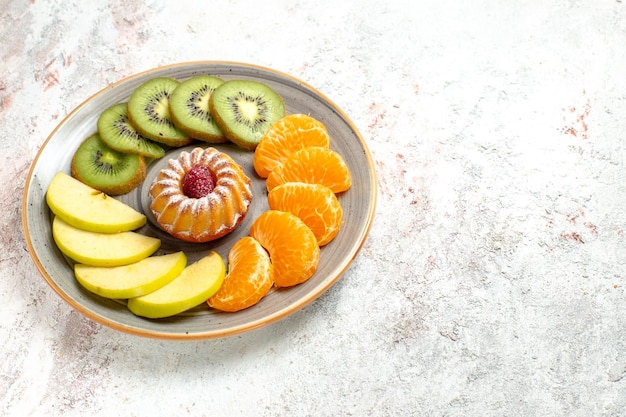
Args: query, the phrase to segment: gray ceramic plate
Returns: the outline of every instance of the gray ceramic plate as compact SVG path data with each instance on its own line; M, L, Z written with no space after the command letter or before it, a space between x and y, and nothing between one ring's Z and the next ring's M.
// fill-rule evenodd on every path
M257 66L230 62L203 62L177 64L158 68L129 77L109 86L88 99L68 115L49 136L34 160L25 185L22 217L27 246L36 265L49 285L68 303L89 318L118 330L142 336L167 339L195 339L224 337L251 330L276 321L300 309L329 289L349 266L359 251L370 229L374 216L377 192L374 165L367 146L356 128L343 111L322 94L303 82L285 74ZM152 320L137 317L128 310L124 301L101 298L83 289L74 278L72 264L57 250L51 235L51 216L45 201L45 193L52 178L59 171L69 172L71 159L75 150L87 136L96 131L96 122L101 112L113 104L126 101L135 88L150 78L165 76L183 80L198 74L210 74L226 79L251 79L263 82L275 89L284 99L288 113L306 113L322 121L326 126L331 137L331 147L342 155L348 164L353 178L353 186L339 197L344 211L344 224L337 237L322 249L318 268L314 276L299 286L282 290L273 290L254 307L235 313L220 313L202 305L180 315L166 319ZM254 173L251 152L241 150L232 145L212 145L229 154L243 166L254 183L254 201L244 221L233 233L215 242L204 244L184 244L162 233L147 209L147 188L159 169L171 158L176 158L181 149L170 150L163 159L151 163L144 185L120 199L145 213L150 221L139 232L162 238L162 246L157 254L183 249L191 262L213 249L226 260L229 249L238 238L248 234L251 222L267 208L265 182ZM185 148L210 146L201 141Z

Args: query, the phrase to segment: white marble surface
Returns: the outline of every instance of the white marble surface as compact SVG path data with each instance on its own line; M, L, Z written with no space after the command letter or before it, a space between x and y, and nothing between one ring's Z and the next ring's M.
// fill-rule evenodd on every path
M133 416L174 414L178 416L621 416L626 415L626 241L626 178L624 147L626 131L626 4L619 0L527 0L314 1L84 1L5 0L0 2L0 207L4 215L0 219L0 416ZM21 225L21 194L29 165L42 143L64 116L92 94L123 77L161 65L194 60L231 60L267 66L302 79L328 95L354 120L372 151L379 181L379 205L370 236L351 267L331 290L305 309L269 327L226 339L179 343L139 338L98 325L71 309L41 278L26 250Z

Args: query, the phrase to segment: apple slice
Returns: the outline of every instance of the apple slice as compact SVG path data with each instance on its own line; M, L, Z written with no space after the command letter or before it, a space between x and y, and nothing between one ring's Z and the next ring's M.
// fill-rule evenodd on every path
M77 228L94 232L105 233L113 233L134 230L144 225L147 221L146 216L120 201L85 184L63 172L58 172L52 180L48 188L46 195L47 204L55 215L61 218L67 223Z
M53 219L52 232L56 244L65 255L79 263L95 266L115 266L126 265L137 262L151 255L159 248L161 243L160 239L139 234L131 231L116 233L98 233L87 231L73 227L57 216Z
M155 291L146 295L128 300L128 308L136 315L149 318L161 318L175 315L200 305L218 291L224 280L226 270L224 261L218 253L212 251L206 256L186 267L179 276L169 283Z
M170 282L179 275L186 266L187 260L185 253L181 251L159 256L152 256L132 264L113 267L99 267L81 264L76 264L74 270L76 278L80 284L88 290L105 298L124 299L141 296L154 291Z

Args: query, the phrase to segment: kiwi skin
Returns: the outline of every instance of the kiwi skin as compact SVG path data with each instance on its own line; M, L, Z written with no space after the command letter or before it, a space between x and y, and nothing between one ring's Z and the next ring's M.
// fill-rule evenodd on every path
M269 127L285 115L285 107L283 99L269 86L258 81L234 79L227 81L216 89L210 97L209 104L211 115L215 120L229 140L242 148L249 150L254 150ZM248 102L258 100L263 101L263 114L256 115L261 119L254 122L255 126L251 127L236 121L233 112L237 107L234 101L241 99Z
M166 77L156 77L148 80L134 89L128 100L127 107L129 121L138 132L143 136L156 142L172 147L180 147L191 143L194 139L176 127L171 118L169 107L169 98L180 82L174 78Z
M121 153L110 148L101 140L98 133L95 133L85 139L78 148L74 154L71 165L71 175L80 181L106 194L113 196L125 194L131 191L141 184L146 176L146 165L144 157L138 154ZM103 158L121 164L126 164L126 169L129 172L118 173L118 178L109 178L113 176L105 173L97 172L99 168L90 164L89 160L83 158L92 158L91 162L96 164L101 163L100 168L106 170L110 168L109 162L101 162L100 159Z
M223 79L210 75L196 75L181 82L179 86L172 92L169 102L171 119L178 128L191 137L209 143L223 143L228 141L220 128L210 114L208 101L213 91L220 85L224 83Z

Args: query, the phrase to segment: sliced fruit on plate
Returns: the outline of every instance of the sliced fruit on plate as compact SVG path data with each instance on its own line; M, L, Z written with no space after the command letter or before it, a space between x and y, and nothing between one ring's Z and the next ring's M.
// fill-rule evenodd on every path
M273 123L285 116L285 107L282 97L266 84L250 80L228 80L215 89L210 97L209 102L210 113L227 138L244 149L253 150L258 144L261 138Z
M85 184L63 172L58 172L52 180L48 188L46 195L47 204L54 214L76 228L99 233L113 233L134 230L146 224L146 216L120 201Z
M174 147L184 146L192 142L192 138L176 127L171 118L169 107L169 100L172 93L180 83L178 80L168 77L157 77L146 81L134 90L128 100L127 109L129 120L132 125L141 135L156 142Z
M75 228L56 216L53 221L52 230L54 240L61 252L76 262L94 266L115 266L126 265L137 262L153 254L160 246L161 240L130 231L115 233L98 233Z
M164 148L157 143L140 135L129 121L127 109L127 103L116 103L103 111L100 116L97 123L98 132L101 140L111 148L117 151L125 153L134 153L142 155L149 158L160 158L164 156Z
M330 138L326 128L323 123L308 115L304 114L291 114L284 117L272 125L261 139L255 150L253 158L253 165L258 175L263 178L267 178L270 172L277 166L281 164L294 152L305 147L318 146L329 148L330 144Z
M287 287L296 285L306 281L315 273L319 261L320 249L314 234L302 220L292 213L275 210L267 210L255 219L250 229L250 235L260 243L269 253L274 270L274 282L276 287Z
M208 255L189 265L174 280L155 291L146 295L128 299L128 308L136 315L149 318L162 318L172 316L186 311L203 303L218 291L224 280L226 267L219 253L211 251Z
M210 114L209 105L209 99L213 91L225 81L220 78L209 75L197 75L183 81L176 88L172 93L169 102L171 119L177 127L191 137L210 143L222 143L227 141L226 137Z
M179 275L186 266L187 260L185 253L181 251L159 256L151 256L135 263L123 266L109 267L100 267L81 264L76 264L74 268L75 276L79 283L88 290L105 298L124 299L141 296L154 291L170 282Z
M273 268L268 254L265 250L256 240L248 235L239 239L232 247L228 255L228 273L221 288L207 301L209 306L221 311L236 312L252 306L260 301L270 290L273 285Z
M301 149L293 153L280 165L274 168L268 176L266 182L267 190L270 191L278 185L288 182L301 182L325 185L330 188L333 192L338 193L348 190L351 185L351 177L349 169L343 157L338 153L328 148L316 146Z
M319 246L324 246L334 239L338 233L343 223L343 209L337 197L330 188L320 184L310 184L298 182L288 182L275 187L268 193L268 204L270 209L291 212L297 216L313 231Z
M123 153L115 150L102 141L99 134L95 133L84 140L77 149L74 154L71 165L71 173L73 177L88 185L109 195L120 195L128 193L137 187L146 177L146 164L143 156L138 154Z

